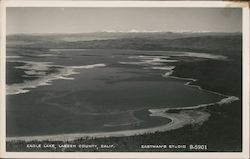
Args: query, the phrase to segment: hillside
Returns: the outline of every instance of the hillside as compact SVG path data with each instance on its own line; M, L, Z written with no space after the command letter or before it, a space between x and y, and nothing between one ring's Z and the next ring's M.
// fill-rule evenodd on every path
M146 38L135 37L131 38L124 38L99 40L81 41L66 41L58 37L63 35L53 36L48 36L47 38L43 36L35 36L21 35L11 36L7 38L7 48L40 49L53 49L57 48L64 49L62 48L73 49L124 49L147 50L176 50L189 51L208 52L214 54L216 53L226 55L233 55L235 51L241 51L242 39L241 35L216 35L196 36L192 36L186 37L185 36L172 39L164 38L163 36L156 38L156 34L152 34L150 39L149 36ZM68 38L72 37L74 35L70 35ZM76 39L78 37L73 37Z

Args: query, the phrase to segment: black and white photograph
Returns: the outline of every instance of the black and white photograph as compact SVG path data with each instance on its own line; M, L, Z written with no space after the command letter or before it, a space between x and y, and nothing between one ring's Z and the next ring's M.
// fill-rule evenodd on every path
M243 9L239 7L85 7L76 7L6 7L6 15L5 102L6 133L5 142L6 152L83 152L141 152L222 152L239 153L243 152L243 113L244 107L248 107L249 103L243 104L244 93L243 88L250 85L243 85L244 78L243 55Z

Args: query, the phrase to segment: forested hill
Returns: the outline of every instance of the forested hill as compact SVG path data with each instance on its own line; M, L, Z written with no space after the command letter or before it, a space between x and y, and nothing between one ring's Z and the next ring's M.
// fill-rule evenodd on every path
M106 40L86 41L72 42L66 43L62 47L59 43L58 47L77 48L87 48L110 49L128 49L151 50L159 50L180 49L184 49L182 48L188 49L211 50L237 51L241 50L242 41L241 36L207 36L203 37L195 37L175 39L153 39L155 40L137 38L129 39L124 39Z
M173 50L190 51L194 51L224 54L225 55L232 54L236 52L240 52L242 49L242 35L221 35L217 36L213 35L213 36L188 37L174 39L140 38L130 38L110 39L102 40L80 41L67 41L59 40L53 39L55 40L47 40L43 38L42 40L37 39L33 42L28 39L26 35L24 39L19 36L18 42L23 41L23 43L11 43L11 39L7 41L7 47L12 48L26 48L55 49L59 48L61 49L65 48L70 49L124 49L149 50Z

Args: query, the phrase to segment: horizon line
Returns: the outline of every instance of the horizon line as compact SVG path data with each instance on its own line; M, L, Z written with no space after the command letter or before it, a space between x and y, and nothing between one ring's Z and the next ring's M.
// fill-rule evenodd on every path
M38 32L28 33L24 33L26 32L20 33L6 33L6 35L46 35L44 34L54 35L58 34L58 35L75 34L85 34L102 33L128 33L132 34L149 33L181 33L198 33L202 34L209 33L226 33L230 34L237 33L242 33L242 31L229 32L225 31L226 32L220 31L94 31L92 32L66 32L68 33L62 32L57 32L59 33L52 32L36 33Z

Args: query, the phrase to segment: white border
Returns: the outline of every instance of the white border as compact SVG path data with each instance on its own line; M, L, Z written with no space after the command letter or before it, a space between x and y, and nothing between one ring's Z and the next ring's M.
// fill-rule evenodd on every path
M243 8L243 44L242 48L243 52L242 60L243 64L242 75L242 83L243 93L242 98L243 96L242 107L243 115L242 120L242 124L243 128L242 129L243 133L242 137L243 147L243 152L248 152L248 156L246 157L250 158L249 155L249 111L250 111L249 107L250 99L249 101L250 96L249 92L250 88L249 84L250 64L249 66L250 56L250 30L250 12L249 8Z
M222 8L220 7L242 8L244 5L245 7L249 4L243 2L239 3L232 2L226 1L173 1L68 1L70 0L63 1L43 0L45 1L39 0L40 1L34 0L36 1L18 0L6 0L4 4L8 7L159 7L205 7L205 8L209 7Z
M115 158L249 158L249 66L249 54L250 50L249 45L249 28L250 30L249 23L250 17L248 4L244 2L239 2L207 1L21 1L15 0L17 1L1 1L1 38L0 71L1 75L0 84L1 92L0 97L1 105L0 109L1 113L1 129L0 134L1 140L0 147L1 149L0 154L0 158L36 158L34 157L43 158ZM206 152L193 152L195 153L187 152L189 153L183 152L178 153L168 152L141 152L143 153L137 152L122 153L116 152L100 152L96 153L80 152L65 152L61 153L55 152L6 152L5 141L5 135L6 137L5 128L5 84L5 66L6 48L4 47L6 43L6 25L6 7L213 7L220 8L227 7L242 8L243 12L243 119L243 152L222 153Z
M0 30L0 49L1 47L0 54L0 114L0 129L1 127L0 136L0 158L2 157L1 155L4 150L5 152L5 135L6 137L5 130L6 130L5 123L6 116L5 105L5 70L6 60L5 62L6 48L3 46L6 46L5 31L6 27L5 26L6 13L4 3L3 1L0 1L0 25L1 23Z

